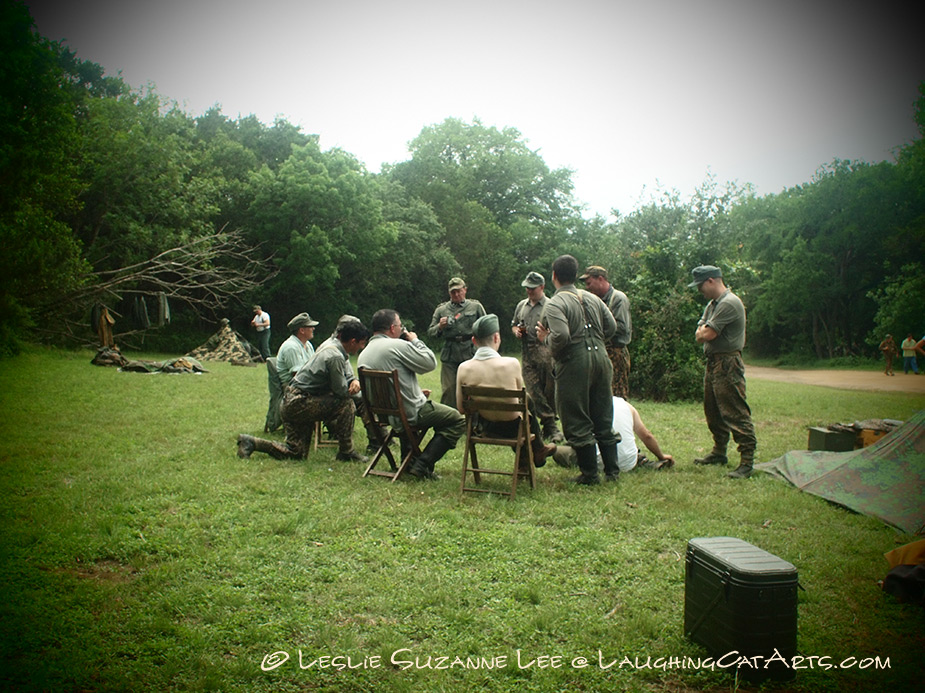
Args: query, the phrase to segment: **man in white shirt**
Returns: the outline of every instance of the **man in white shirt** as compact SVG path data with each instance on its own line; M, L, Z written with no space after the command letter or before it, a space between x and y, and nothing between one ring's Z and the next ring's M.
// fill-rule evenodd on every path
M269 346L270 338L270 318L269 314L262 310L261 305L253 305L254 318L250 321L257 331L258 343L258 349L261 356L265 361L270 355L270 350Z
M613 401L613 430L621 437L617 449L617 463L621 472L630 471L638 466L653 469L662 470L671 468L674 464L672 455L664 453L655 437L644 424L636 408L620 397L614 396ZM554 460L562 467L571 467L577 465L577 457L572 447L567 445L558 445L553 455ZM650 461L640 453L636 440L636 435L656 458Z

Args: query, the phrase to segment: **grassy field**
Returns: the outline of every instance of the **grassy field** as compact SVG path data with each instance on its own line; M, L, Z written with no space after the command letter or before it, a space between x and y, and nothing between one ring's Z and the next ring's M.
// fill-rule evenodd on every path
M615 484L581 489L567 482L572 474L551 464L539 470L538 489L522 491L514 502L494 496L459 496L460 447L438 464L441 481L391 484L382 479L360 479L360 464L335 462L333 449L321 449L304 463L278 462L258 453L246 461L235 456L236 435L262 432L266 403L266 370L210 362L204 375L148 375L90 365L91 354L36 350L0 363L0 530L2 689L60 691L676 691L749 689L725 671L692 666L707 653L683 637L684 555L689 538L735 535L793 563L800 573L799 651L836 665L828 670L812 659L785 688L800 691L887 691L916 689L925 675L925 616L922 609L898 604L876 585L888 569L882 554L913 539L871 518L852 513L761 474L747 481L728 481L720 469L694 467L689 461L711 447L700 404L637 403L644 420L679 464L671 472L632 472ZM875 417L904 419L925 406L922 396L844 391L755 381L748 386L763 462L807 444L807 426ZM859 666L878 656L889 667ZM852 656L859 665L843 669L836 666ZM434 374L424 384L439 389Z

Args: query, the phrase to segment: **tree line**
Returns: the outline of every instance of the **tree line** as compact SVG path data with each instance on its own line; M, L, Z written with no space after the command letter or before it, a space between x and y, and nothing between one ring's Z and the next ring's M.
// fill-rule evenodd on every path
M608 268L614 285L629 295L633 310L631 391L642 397L678 399L698 396L701 369L692 331L703 307L699 295L686 287L692 266L718 264L749 310L749 352L764 356L796 353L820 357L873 354L884 333L921 335L925 238L925 152L921 137L899 149L895 162L836 161L821 166L811 182L760 198L749 187L707 178L688 200L675 191L661 191L627 215L585 217L568 169L550 169L519 131L451 118L426 127L409 144L409 158L372 174L348 151L320 148L319 139L282 119L266 125L252 115L231 120L217 108L192 116L151 89L136 90L37 32L25 6L13 0L0 0L6 60L0 66L0 235L8 265L0 280L0 353L13 355L23 341L39 339L52 343L92 343L88 314L99 303L112 308L124 344L184 352L199 344L223 316L245 332L252 302L272 312L278 330L294 314L307 309L325 330L344 312L366 318L383 305L395 308L422 333L451 276L464 276L472 296L506 322L524 293L519 283L530 269L548 275L553 259L564 252ZM171 325L156 331L134 324L130 308L139 296L167 294L173 307ZM921 134L925 128L925 86L914 113Z

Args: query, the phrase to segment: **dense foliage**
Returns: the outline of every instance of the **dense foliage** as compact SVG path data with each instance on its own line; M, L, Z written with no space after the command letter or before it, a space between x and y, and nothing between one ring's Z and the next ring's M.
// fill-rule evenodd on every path
M703 303L686 285L691 268L702 263L719 264L749 310L749 349L763 355L798 352L821 357L873 353L884 332L922 334L922 259L925 249L925 147L920 139L899 149L895 164L836 161L821 167L812 181L776 195L758 197L748 188L707 179L688 201L671 191L660 192L626 217L586 218L574 196L570 170L551 170L518 130L450 119L425 127L410 144L409 158L373 175L350 152L320 149L318 138L281 119L268 126L251 116L230 120L216 108L192 117L151 90L137 91L37 34L26 9L15 0L0 0L0 34L7 49L0 71L0 235L9 265L0 282L0 353L15 353L20 339L61 337L92 344L87 317L92 302L104 302L116 311L123 344L131 345L133 299L163 290L176 302L171 327L147 336L146 347L192 348L224 316L246 331L250 304L257 301L272 313L279 329L291 315L306 309L322 323L322 333L344 312L366 318L383 305L397 307L408 324L424 328L436 303L446 299L447 278L459 274L468 279L470 295L506 321L523 292L519 282L530 269L548 274L553 258L564 252L574 254L582 265L603 264L633 304L632 392L659 400L697 397L700 368L692 332ZM144 267L159 254L186 247L209 250L187 267L186 283L126 269ZM218 278L222 292L197 281L204 266ZM917 105L916 122L925 128L925 95Z

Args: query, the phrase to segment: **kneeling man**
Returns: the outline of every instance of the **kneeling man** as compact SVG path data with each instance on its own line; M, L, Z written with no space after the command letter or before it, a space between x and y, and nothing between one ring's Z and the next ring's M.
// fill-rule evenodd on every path
M369 330L358 321L343 325L336 341L327 343L316 351L312 357L295 375L284 393L280 411L286 434L286 440L283 444L243 434L238 437L238 457L247 458L255 451L264 452L278 459L303 459L307 457L316 421L322 421L339 442L338 460L366 462L366 458L354 450L353 435L356 408L353 397L359 390L359 380L348 381L345 375L345 363L351 355L363 349L369 338Z
M498 351L501 342L499 320L495 314L488 314L477 319L474 324L472 340L476 349L474 356L459 365L456 384L456 400L459 411L463 412L462 386L472 386L482 386L518 390L525 387L520 362L515 358L501 356ZM519 418L516 412L485 412L481 424L484 431L499 438L516 437ZM542 431L536 416L531 412L528 418L529 431L533 434L532 442L534 466L539 467L544 466L546 457L554 451L556 446L543 444ZM497 417L490 420L489 416Z

